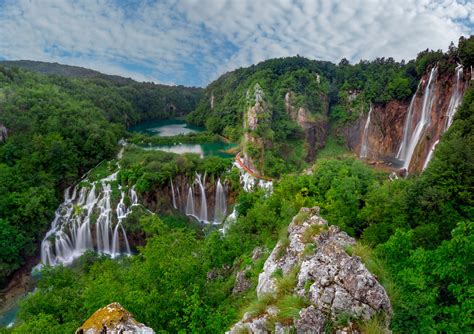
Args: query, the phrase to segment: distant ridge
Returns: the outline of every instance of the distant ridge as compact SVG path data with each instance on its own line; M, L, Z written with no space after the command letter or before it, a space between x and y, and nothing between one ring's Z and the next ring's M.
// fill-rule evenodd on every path
M98 78L108 80L118 84L129 84L136 81L130 78L127 78L115 75L110 75L86 68L82 67L49 62L25 60L18 60L12 61L7 60L3 61L0 61L0 65L7 67L17 67L49 75L58 75L68 77L93 78Z

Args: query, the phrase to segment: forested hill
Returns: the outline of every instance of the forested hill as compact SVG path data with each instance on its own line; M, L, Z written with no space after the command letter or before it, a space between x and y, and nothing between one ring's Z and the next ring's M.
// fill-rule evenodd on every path
M71 94L83 99L90 100L97 106L105 111L109 120L122 123L127 126L131 125L137 122L153 118L166 118L186 115L195 109L197 103L200 99L203 90L200 88L179 86L170 86L146 82L140 83L129 78L113 75L109 75L85 68L54 63L24 60L17 61L0 61L0 67L7 69L12 73L18 73L19 69L45 74L49 81Z
M59 75L69 77L96 78L106 79L113 82L124 84L133 82L132 79L114 75L109 75L90 69L78 66L74 66L48 62L27 60L5 60L0 62L0 66L8 67L10 68L17 67L49 75Z

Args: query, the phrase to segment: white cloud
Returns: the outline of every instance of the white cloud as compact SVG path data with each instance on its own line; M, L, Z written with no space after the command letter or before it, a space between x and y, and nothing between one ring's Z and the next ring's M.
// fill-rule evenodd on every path
M420 1L412 0L357 0L336 2L327 0L272 1L268 0L164 0L153 3L145 1L122 4L104 0L18 0L0 5L0 55L9 59L29 59L60 62L93 68L108 73L129 76L139 80L193 84L205 84L225 71L271 58L299 54L308 57L338 62L342 57L355 61L383 56L391 56L397 59L412 59L420 50L445 48L462 35L473 33L474 5L471 1L427 0Z

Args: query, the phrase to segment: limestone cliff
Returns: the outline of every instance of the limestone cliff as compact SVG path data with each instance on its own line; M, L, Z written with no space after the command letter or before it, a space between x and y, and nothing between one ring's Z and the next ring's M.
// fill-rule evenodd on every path
M112 303L98 310L88 319L84 323L81 327L76 330L76 334L111 334L115 333L132 334L155 334L154 330L135 320L131 314L118 303Z
M387 162L396 164L400 167L404 166L410 172L418 172L422 170L430 151L451 123L457 107L461 101L471 75L469 69L464 70L459 66L455 69L441 73L437 66L429 69L422 77L416 92L410 101L400 101L394 100L382 105L374 105L369 124L367 124L368 113L361 113L358 119L343 129L345 139L349 148L360 156L362 144L365 140L367 144L367 159L374 160L383 160ZM413 144L413 152L408 163L400 152L403 141L406 141L405 146L409 146L418 128L420 132L419 140ZM367 139L364 138L364 128L368 125Z
M257 82L251 89L247 90L246 99L247 108L245 111L243 119L244 120L243 124L244 134L242 144L242 156L244 164L252 170L259 172L263 171L265 143L265 137L270 131L271 111L265 100L265 94L260 86Z
M392 314L391 304L386 292L374 276L368 270L359 257L349 255L348 250L355 244L355 240L335 226L329 226L319 215L319 207L309 209L304 207L293 220L288 228L288 239L278 243L264 264L263 271L260 275L257 288L258 303L259 307L246 312L242 319L232 327L228 333L240 333L244 332L257 333L287 333L291 332L302 333L323 333L329 329L334 332L345 333L358 333L364 321L377 318L382 326L387 328Z
M294 121L303 129L305 136L307 157L306 155L306 160L310 162L315 160L317 150L323 148L325 144L328 128L328 120L327 116L328 104L327 97L321 94L320 98L324 106L323 108L325 112L323 115L319 114L315 115L310 112L307 107L301 106L296 108L294 100L295 94L290 91L285 94L285 109L292 119ZM320 80L318 75L318 82Z

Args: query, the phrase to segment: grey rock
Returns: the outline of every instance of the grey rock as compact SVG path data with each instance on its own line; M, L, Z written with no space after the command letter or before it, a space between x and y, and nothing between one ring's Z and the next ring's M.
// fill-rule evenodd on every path
M250 280L246 277L247 273L251 270L251 266L247 266L244 269L237 272L236 277L235 283L232 292L234 294L238 294L247 291L251 286L252 285Z
M285 275L299 265L296 286L293 292L308 301L309 306L300 310L300 317L294 320L293 326L283 326L276 324L271 331L285 333L284 331L293 328L298 333L321 333L324 329L324 325L328 320L335 321L344 314L352 319L369 319L376 314L383 313L388 326L392 311L390 301L384 289L377 280L367 269L359 257L349 255L346 251L347 247L354 245L355 240L335 226L329 226L319 215L319 208L302 208L299 214L294 218L288 228L288 242L279 242L268 257L260 274L257 289L257 296L261 297L265 294L277 294L276 280L272 274L277 270L281 270ZM273 308L267 308L267 312L256 319L242 319L238 325L248 324L251 333L261 333L253 330L263 330L258 326L270 318L270 309L273 315L279 312ZM334 329L343 333L355 333L351 323ZM303 255L307 242L313 243L315 250L314 254L308 255ZM321 230L309 238L306 232L310 228L314 231ZM320 225L322 228L315 228L314 225Z

